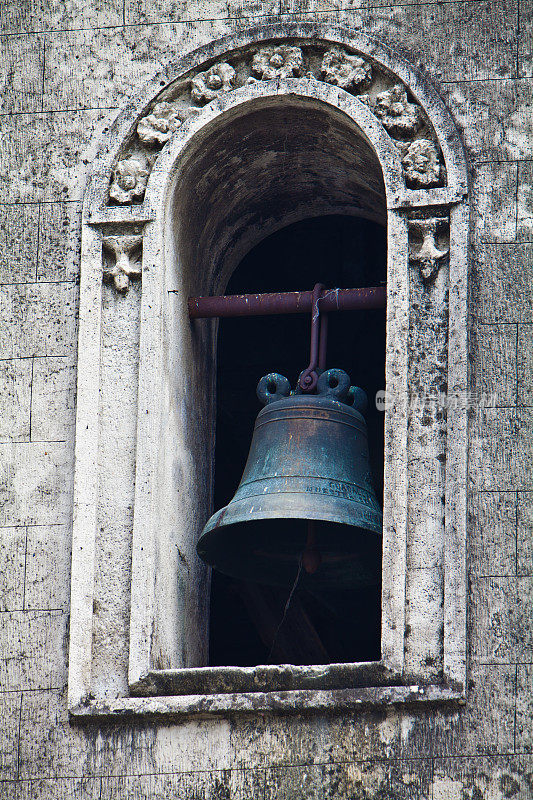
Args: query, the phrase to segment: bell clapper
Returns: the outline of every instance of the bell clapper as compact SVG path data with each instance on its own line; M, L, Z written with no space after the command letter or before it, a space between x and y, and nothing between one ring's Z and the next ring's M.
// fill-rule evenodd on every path
M316 543L316 524L314 520L308 520L308 531L306 545L302 555L302 563L306 572L311 575L317 571L322 562L322 557Z

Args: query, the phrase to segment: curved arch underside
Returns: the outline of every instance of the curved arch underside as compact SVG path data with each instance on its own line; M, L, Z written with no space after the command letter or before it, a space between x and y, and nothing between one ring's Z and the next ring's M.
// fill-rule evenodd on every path
M173 213L182 269L185 263L194 274L212 275L209 285L200 287L203 292L220 291L242 255L266 236L290 223L309 217L339 213L362 217L386 225L385 189L380 162L361 130L344 114L322 102L292 95L284 95L250 102L218 118L193 137L183 157L175 191Z

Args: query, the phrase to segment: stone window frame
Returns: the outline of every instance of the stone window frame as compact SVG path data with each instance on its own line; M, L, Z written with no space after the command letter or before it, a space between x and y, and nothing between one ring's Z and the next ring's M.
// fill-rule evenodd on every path
M239 713L350 710L376 705L412 703L464 703L466 696L466 583L467 351L468 200L466 160L455 124L437 93L420 74L384 47L357 31L327 24L281 23L242 31L187 54L164 75L157 76L103 133L85 191L82 233L80 307L68 702L71 718L142 715L171 718ZM398 400L386 413L382 623L382 661L324 667L181 668L164 643L154 655L153 630L159 623L168 639L175 633L176 619L164 620L156 602L156 530L164 530L158 486L169 483L168 466L157 457L163 415L170 415L168 389L163 380L168 341L188 319L179 281L171 268L172 254L168 243L169 199L180 156L195 137L216 118L255 101L290 96L321 102L350 117L371 144L381 164L386 189L388 238L387 391ZM406 188L399 152L369 106L344 90L309 76L253 82L220 94L184 123L158 154L149 176L141 176L146 186L142 203L109 204L110 177L145 110L175 77L224 61L227 54L273 41L291 44L317 41L354 52L386 70L407 87L431 123L446 168L446 184L432 188ZM127 414L135 416L136 434L127 445L135 462L128 687L118 687L112 696L95 697L92 674L95 655L93 637L99 513L106 500L102 476L113 472L113 464L99 456L99 427L106 408L102 406L103 280L122 290L141 275L139 377ZM408 383L417 366L413 353L410 275L428 270L432 279L439 270L447 275L440 294L440 315L447 329L447 398L456 400L447 404L445 452L437 452L433 441L419 447L408 444ZM444 497L443 548L438 566L443 578L443 612L422 608L417 612L421 629L442 642L442 671L438 679L431 672L406 668L409 630L408 542L416 541L420 558L432 556L435 510L427 510L427 490L435 474L424 465L436 458L446 461L442 487L432 487ZM442 223L450 242L448 258L424 256L424 247L435 248L435 226ZM411 590L423 597L427 587L415 583ZM178 358L172 367L183 368Z

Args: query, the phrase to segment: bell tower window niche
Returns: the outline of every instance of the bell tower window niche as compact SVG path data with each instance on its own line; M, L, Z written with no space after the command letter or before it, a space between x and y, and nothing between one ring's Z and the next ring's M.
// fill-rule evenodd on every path
M309 22L244 30L192 52L151 83L103 133L84 198L69 669L69 709L73 720L134 715L176 720L193 716L356 709L373 705L464 702L466 690L466 330L468 206L466 167L458 134L439 96L412 67L357 32ZM196 552L207 520L230 501L241 474L256 414L255 387L262 375L284 374L293 389L309 358L310 314L240 319L190 319L188 299L236 294L311 290L318 281L328 288L383 287L387 309L328 314L328 368L342 369L368 393L369 470L383 518L379 573L369 586L349 587L332 604L344 608L345 621L335 608L324 611L322 599L296 592L283 623L299 629L295 636L271 634L285 613L285 600L271 588L266 598L213 572ZM307 562L328 557L309 533L304 550ZM233 631L224 633L224 616L241 616ZM239 624L248 648L232 648L230 633L239 639ZM348 466L363 460L344 454Z
M215 569L212 573L209 664L219 666L230 664L245 666L272 663L312 664L380 661L381 559L381 518L378 536L347 526L343 552L320 553L320 542L315 543L320 563L312 575L300 574L293 591L298 568L298 553L291 553L291 525L305 527L304 521L279 519L283 512L277 501L302 489L294 514L340 515L355 526L355 504L344 517L343 492L349 489L334 479L336 472L329 467L329 480L324 473L322 458L333 464L341 453L330 432L334 429L343 444L356 432L346 427L345 414L340 425L326 421L323 433L317 429L316 452L307 452L307 472L323 473L316 486L298 486L299 478L284 478L281 488L270 478L257 481L252 474L247 495L254 494L240 515L246 520L258 496L282 488L281 494L275 495L276 508L265 510L265 543L275 550L263 564L260 553L255 567L249 568L232 539L232 528L227 529L227 542L216 543L222 528L214 528L211 536L230 572L243 572L240 580ZM222 509L234 494L246 461L256 416L261 407L255 389L259 377L275 371L289 377L295 387L299 372L307 365L311 314L224 318L219 321L217 357L217 421L214 496L214 509ZM235 270L225 291L228 295L273 291L293 291L318 275L329 286L342 287L384 285L386 277L386 244L384 227L358 217L326 216L298 222L270 236L252 250ZM340 465L343 473L354 471L356 480L363 480L360 471L371 472L381 514L383 491L383 414L373 400L384 385L385 309L328 314L326 366L342 368L365 388L371 400L364 412L370 456L364 465L353 463ZM280 463L272 464L271 472L285 469L288 474L302 473L300 454L287 452L289 436L306 436L305 416L292 434L286 430L296 412L287 406L291 418L280 425L281 442L272 441L272 433L265 437L272 447L280 447ZM262 548L254 538L254 526L244 525L245 549L251 559ZM366 574L359 574L353 563L358 563L358 547L365 547L370 562ZM271 459L270 446L258 448ZM254 474L262 468L256 462L249 467ZM284 612L289 594L292 599Z

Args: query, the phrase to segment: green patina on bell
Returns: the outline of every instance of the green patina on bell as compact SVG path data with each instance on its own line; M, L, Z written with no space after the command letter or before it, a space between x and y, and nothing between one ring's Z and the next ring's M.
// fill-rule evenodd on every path
M363 415L367 403L366 394L359 388L351 387L348 375L340 369L329 369L319 376L316 394L291 394L288 380L275 373L262 377L256 392L265 406L258 414L248 458L240 484L232 500L208 520L196 547L201 558L216 569L230 576L271 585L291 586L302 559L302 580L310 589L333 590L351 587L376 585L379 581L382 525L382 514L372 486L369 462L366 424Z

